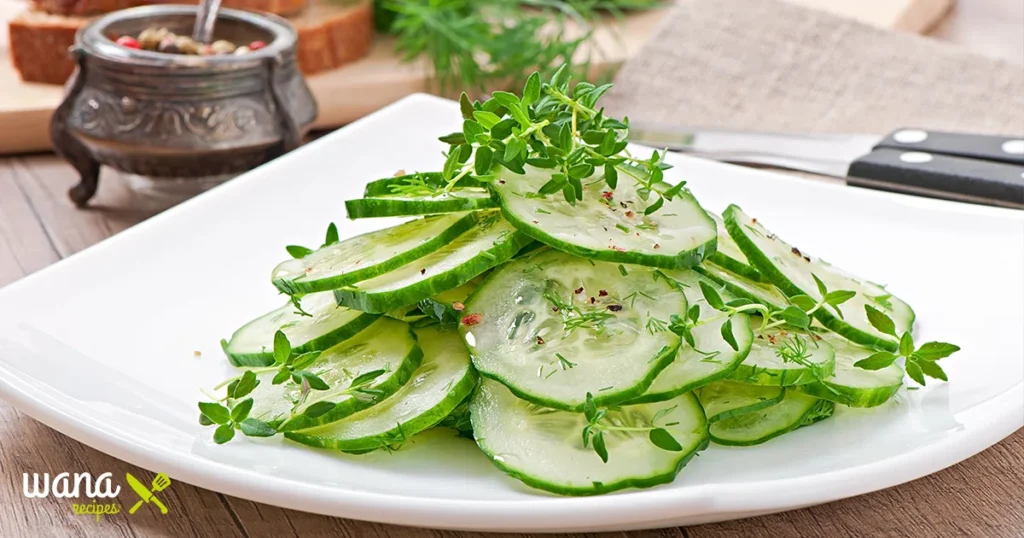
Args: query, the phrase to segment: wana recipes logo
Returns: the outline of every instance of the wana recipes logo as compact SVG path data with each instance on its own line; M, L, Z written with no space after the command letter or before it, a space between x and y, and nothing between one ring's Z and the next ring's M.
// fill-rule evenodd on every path
M118 501L122 492L121 485L114 484L112 473L102 473L94 479L90 473L74 473L62 472L52 478L48 472L41 476L37 473L23 473L23 495L27 498L48 498L73 499L71 506L74 515L92 515L98 522L102 516L120 514L124 508ZM127 513L134 514L146 505L165 515L169 510L156 494L167 489L171 484L170 478L162 473L157 474L149 484L144 483L130 473L126 473L125 480L133 495L128 502L132 503Z

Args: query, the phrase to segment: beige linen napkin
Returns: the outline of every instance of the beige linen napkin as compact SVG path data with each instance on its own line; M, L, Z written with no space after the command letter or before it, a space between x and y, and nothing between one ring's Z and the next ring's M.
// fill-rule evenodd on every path
M672 122L680 125L776 131L885 133L901 127L1024 135L1024 66L982 57L925 37L881 30L815 10L806 9L777 0L689 0L678 4L643 50L620 70L614 87L602 102L611 113L649 121Z

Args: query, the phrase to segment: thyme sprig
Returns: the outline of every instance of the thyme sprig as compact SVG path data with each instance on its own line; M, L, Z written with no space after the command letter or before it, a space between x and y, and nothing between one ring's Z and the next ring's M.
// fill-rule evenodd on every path
M668 423L658 426L659 421L672 412L677 406L668 407L655 413L648 425L634 426L625 426L611 418L607 413L617 408L598 408L592 394L587 392L584 408L584 415L587 421L581 433L584 448L591 447L604 463L608 462L609 456L605 439L605 434L609 432L646 432L651 443L662 450L679 452L684 449L671 433L685 434L690 433L673 429L674 423Z
M274 365L269 367L269 371L278 370L272 381L272 385L278 385L290 380L297 385L301 386L303 390L303 396L312 390L324 391L329 389L328 384L315 374L307 369L318 359L321 353L317 351L309 352L297 355L293 354L291 345L286 335L280 330L275 333L274 340Z
M317 250L299 245L289 245L285 248L289 255L296 259L300 259L305 257ZM338 243L340 239L338 230L336 224L331 222L328 227L325 238L325 242L318 248L323 248Z
M292 417L313 390L322 391L329 390L329 385L320 377L307 369L320 357L320 351L294 354L287 337L280 329L274 336L274 364L268 367L248 369L242 374L218 385L215 389L227 387L226 396L215 402L199 402L200 416L199 421L203 426L218 425L214 433L214 442L221 444L231 441L238 429L246 436L259 437L271 437L279 431L265 421L249 417L254 401L252 397L248 397L261 382L256 376L263 373L278 371L272 380L272 385L278 385L290 380L301 388L292 411ZM317 407L312 416L319 416L330 410L319 402L309 408ZM380 375L376 374L370 381Z
M460 98L463 130L440 137L441 141L450 145L441 174L446 183L445 192L450 192L463 177L473 174L480 180L494 181L503 169L514 175L524 175L526 165L547 171L551 178L532 196L541 197L561 193L567 203L574 205L584 197L584 184L604 183L613 192L622 173L636 183L638 196L647 203L642 213L651 215L683 190L685 181L673 186L665 181L663 171L671 167L665 161L666 151L654 151L649 158L636 157L627 150L629 121L606 117L596 103L613 85L607 84L597 86L588 82L579 82L570 88L570 73L564 64L547 82L542 82L538 72L527 78L521 97L509 92L495 92L485 102L471 101L465 93ZM513 180L507 174L502 180Z
M200 402L198 406L200 411L199 421L201 425L208 426L217 425L213 435L213 440L218 444L223 444L234 438L236 430L240 430L244 435L254 437L270 437L278 432L266 422L249 417L254 402L252 397L246 398L260 383L253 371L246 371L243 375L231 381L227 386L226 405L219 402Z
M855 366L868 370L879 370L892 364L900 357L905 358L905 372L921 386L926 386L926 376L948 382L948 377L937 361L947 357L960 350L958 346L949 343L933 341L925 343L917 347L909 330L898 336L894 321L886 314L870 305L865 305L865 310L868 320L874 328L883 333L898 338L899 344L897 352L880 351L856 362Z
M743 298L738 298L725 302L716 288L707 282L701 281L699 286L705 302L714 310L723 314L701 318L700 305L693 304L682 317L678 314L671 316L669 329L679 335L686 343L695 348L695 343L692 332L696 327L725 318L720 332L722 337L734 350L738 350L738 345L733 334L732 320L735 315L742 313L754 313L762 316L762 322L758 330L762 335L769 330L785 326L804 331L810 331L814 313L823 308L831 308L842 316L839 306L853 298L857 292L846 290L829 291L824 283L817 276L812 275L817 284L822 297L818 301L806 295L797 295L789 299L791 304L782 309L778 309Z

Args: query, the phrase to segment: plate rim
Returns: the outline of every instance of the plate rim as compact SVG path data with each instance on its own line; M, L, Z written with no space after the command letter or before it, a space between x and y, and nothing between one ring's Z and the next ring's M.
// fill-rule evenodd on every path
M151 442L134 439L120 428L73 407L70 399L47 393L38 383L22 382L25 376L0 361L0 395L14 407L64 435L131 464L212 491L294 510L367 521L433 528L478 531L575 531L643 529L723 520L801 508L889 488L939 471L973 456L1024 427L1024 410L1014 404L1024 399L1024 380L972 408L984 412L976 426L903 454L844 469L793 478L706 485L682 489L661 488L634 490L603 496L570 498L541 495L529 500L458 500L347 490L263 474L190 455L184 455ZM168 210L114 236L0 289L0 298L49 275L51 271L63 271L70 261L93 256L186 211L194 211L239 189L252 188L254 181L232 181ZM306 149L326 145L389 113L411 106L455 106L454 102L424 94L411 95L245 175L255 174L270 182L274 171L304 156ZM1024 211L969 205L945 200L924 200L908 195L857 189L867 195L939 205L939 209L1024 222ZM722 163L712 164L730 170L739 168L772 181L803 182L808 180L764 170L753 170ZM819 183L822 188L849 189L841 184Z

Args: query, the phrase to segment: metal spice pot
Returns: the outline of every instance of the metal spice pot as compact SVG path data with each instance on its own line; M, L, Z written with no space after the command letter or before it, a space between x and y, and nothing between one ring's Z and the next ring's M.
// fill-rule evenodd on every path
M75 205L83 206L97 193L100 165L153 178L196 178L244 172L297 147L317 115L317 106L296 64L297 33L286 21L277 17L229 9L219 10L216 37L241 44L259 40L268 44L264 48L241 55L198 56L161 53L118 46L113 40L122 35L136 36L148 27L165 28L182 36L191 33L197 14L196 6L159 5L123 10L101 17L80 30L71 52L78 66L68 83L67 96L51 117L51 138L54 148L78 170L82 181L68 192Z

